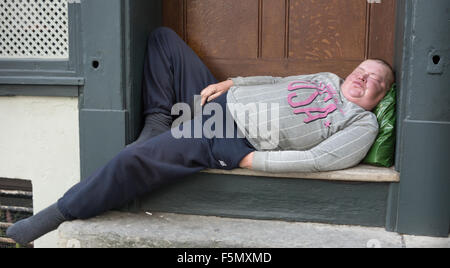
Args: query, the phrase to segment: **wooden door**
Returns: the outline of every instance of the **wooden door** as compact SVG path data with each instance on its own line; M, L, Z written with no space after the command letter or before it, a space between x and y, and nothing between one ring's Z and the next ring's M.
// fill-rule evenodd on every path
M332 72L344 77L363 60L369 58L381 58L392 63L394 47L395 0L384 0L379 3L369 4L367 0L163 0L164 25L174 29L203 60L220 81L228 77L261 75L284 76L313 73L325 71Z

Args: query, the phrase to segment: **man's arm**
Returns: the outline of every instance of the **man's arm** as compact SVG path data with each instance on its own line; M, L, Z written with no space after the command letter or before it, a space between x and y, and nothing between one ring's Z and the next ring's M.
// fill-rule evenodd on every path
M281 77L261 76L255 76L251 77L241 77L231 78L225 81L215 84L210 85L202 90L200 94L202 98L201 101L201 106L208 102L215 99L221 95L226 92L233 86L246 86L257 85L272 84L276 83L282 79Z
M210 85L201 91L200 96L201 94L201 105L203 106L205 103L215 99L221 95L226 92L234 85L232 80L228 79L228 80L215 84Z
M373 120L359 120L350 126L336 133L312 149L305 151L256 151L251 162L251 168L255 170L270 172L317 172L344 169L357 165L365 156L371 147L378 133L378 126L373 124Z

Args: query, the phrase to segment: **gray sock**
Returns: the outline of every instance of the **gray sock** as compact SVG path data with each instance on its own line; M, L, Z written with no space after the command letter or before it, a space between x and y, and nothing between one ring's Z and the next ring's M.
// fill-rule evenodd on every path
M172 120L171 116L159 113L155 113L153 114L147 115L145 119L145 124L143 129L138 139L133 143L128 146L140 144L146 141L151 138L159 135L171 129Z
M56 203L51 206L47 208L33 216L26 219L20 221L16 223L7 229L6 235L21 245L25 245L33 241L49 232L57 229L60 224L67 220L65 218L61 213L57 207Z

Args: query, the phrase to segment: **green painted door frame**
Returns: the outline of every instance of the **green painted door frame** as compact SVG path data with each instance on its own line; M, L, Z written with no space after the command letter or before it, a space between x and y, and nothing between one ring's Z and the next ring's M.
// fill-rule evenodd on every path
M144 55L147 35L156 27L161 25L161 2L144 0L83 0L81 6L84 74L85 83L80 93L80 134L81 178L84 179L106 163L136 137L141 125L141 85Z
M398 135L396 152L396 169L400 172L401 178L400 183L391 185L388 212L387 229L401 233L409 234L447 237L449 233L450 221L450 167L449 162L450 138L450 92L448 88L450 81L449 63L450 57L450 0L402 0L398 1L396 57L397 82L399 86L398 125Z

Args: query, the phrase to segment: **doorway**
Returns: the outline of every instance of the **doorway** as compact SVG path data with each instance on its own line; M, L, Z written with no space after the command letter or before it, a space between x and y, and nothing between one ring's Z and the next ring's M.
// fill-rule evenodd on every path
M200 57L220 81L230 77L259 75L286 76L322 72L332 72L344 78L363 60L369 58L380 58L392 64L394 55L395 19L395 0L384 0L379 3L369 3L363 0L263 0L164 0L163 5L163 25L175 30Z

